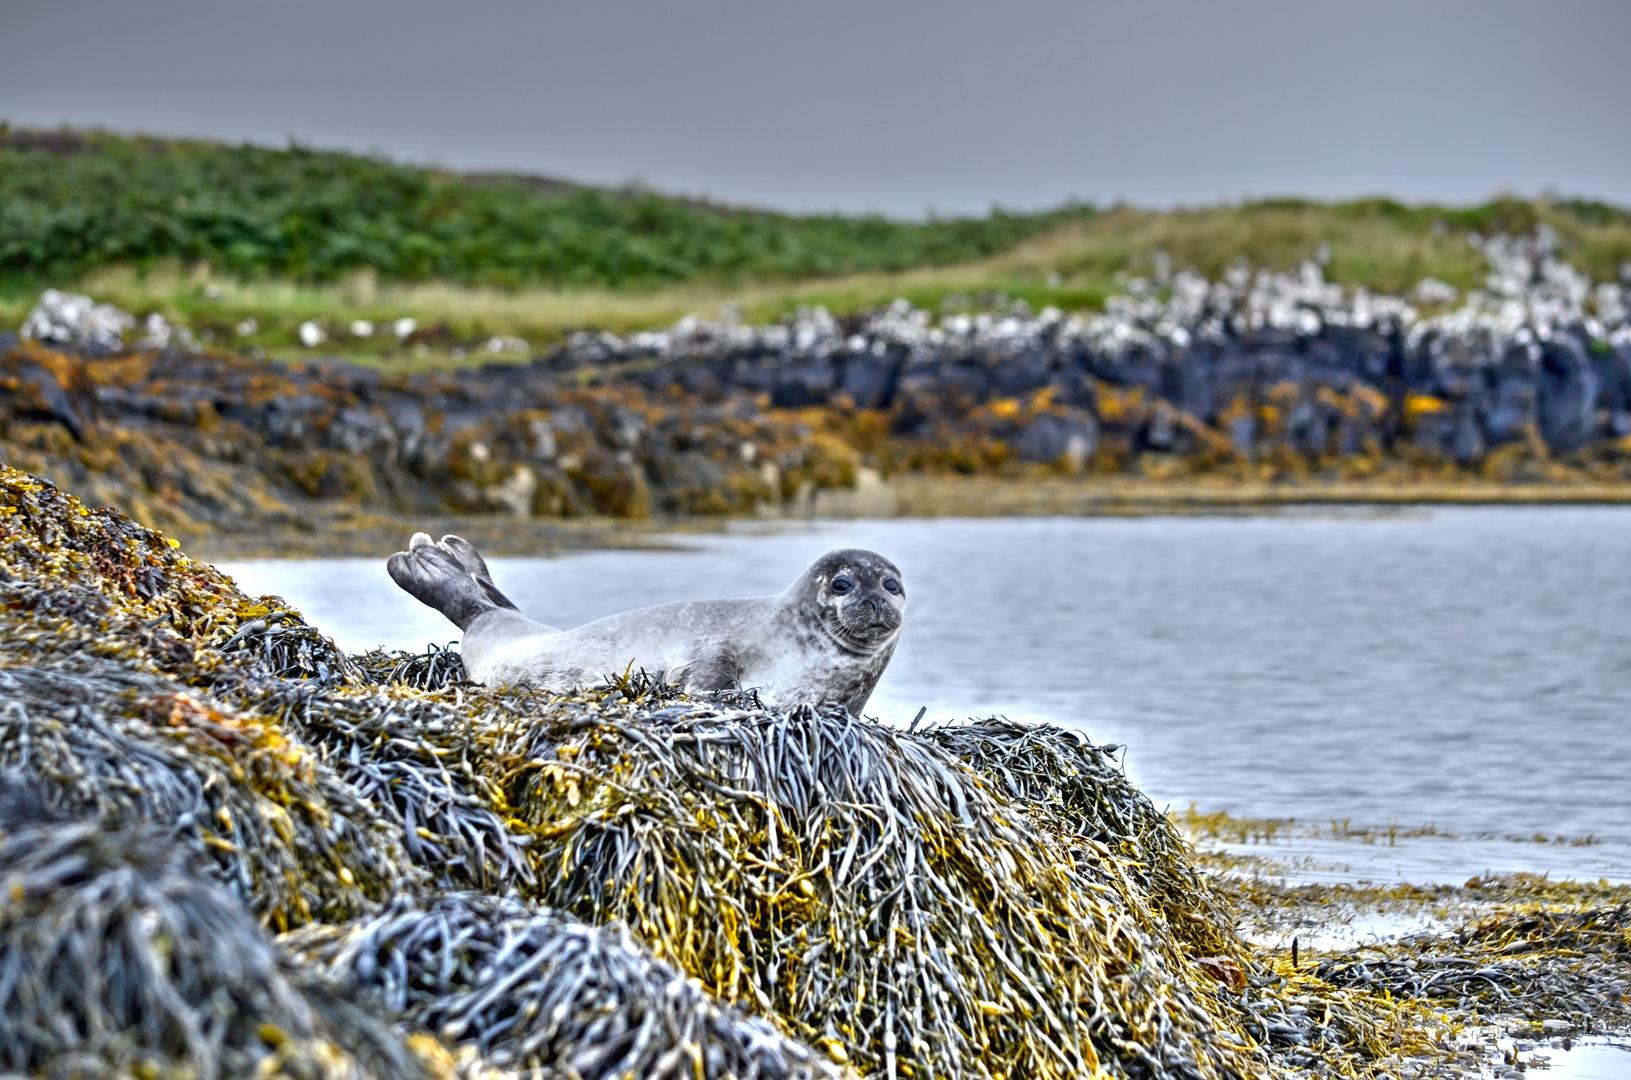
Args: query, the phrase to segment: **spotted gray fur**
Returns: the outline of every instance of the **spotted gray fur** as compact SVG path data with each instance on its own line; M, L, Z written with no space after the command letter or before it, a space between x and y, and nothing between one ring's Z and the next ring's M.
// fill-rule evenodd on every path
M594 685L634 667L695 693L754 688L767 705L839 704L858 716L893 654L904 619L905 589L901 572L885 557L864 549L839 549L821 556L782 593L769 597L669 603L622 613L570 630L560 630L525 617L497 588L476 548L455 535L438 542L421 532L387 562L391 577L407 592L446 615L465 632L461 648L469 677L484 684L525 684L563 692Z

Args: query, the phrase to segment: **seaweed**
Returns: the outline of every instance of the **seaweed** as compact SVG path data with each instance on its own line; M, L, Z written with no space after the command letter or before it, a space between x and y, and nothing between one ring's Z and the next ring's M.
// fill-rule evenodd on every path
M1239 941L1229 929L1233 916L1191 861L1189 846L1165 814L1129 782L1113 755L1121 748L1113 744L1095 746L1081 733L1049 725L1023 724L1002 717L925 729L924 737L983 774L1026 811L1033 824L1072 851L1078 862L1098 865L1127 876L1135 889L1155 902L1154 910L1135 904L1135 914L1155 913L1187 944L1209 954L1239 954Z
M167 679L97 657L77 657L53 666L0 666L0 765L26 775L55 805L94 815L111 829L143 821L164 826L172 841L196 854L269 925L282 928L315 919L343 920L361 912L369 897L380 898L411 871L393 836L350 787L274 727Z
M315 927L286 938L340 987L371 992L387 1009L451 1041L473 1043L488 1064L500 1068L549 1069L584 1080L619 1077L804 1078L839 1076L838 1069L770 1024L715 1003L687 976L638 947L624 925L593 927L511 900L475 893L449 893L422 907L402 899L378 915L337 932Z
M428 645L425 652L416 654L398 650L375 649L351 658L360 678L371 684L404 686L419 690L438 690L468 681L461 654L450 645L446 646Z
M1278 1060L1339 1075L1396 1075L1408 1060L1417 1073L1434 1062L1463 1064L1502 1053L1494 1043L1500 1035L1623 1032L1631 1028L1631 948L1627 948L1631 887L1604 882L1556 881L1530 874L1474 879L1463 885L1286 885L1257 874L1241 876L1239 864L1214 880L1218 893L1236 910L1267 926L1317 928L1368 910L1430 913L1447 928L1336 950L1256 948L1235 981L1243 1031ZM1256 821L1190 812L1183 816L1191 828L1228 835L1270 833L1287 822ZM1212 852L1210 862L1229 868L1230 857Z
M146 825L108 832L95 818L61 818L17 775L0 778L0 1031L0 1068L44 1075L190 1075L200 1080L247 1075L334 1078L411 1078L429 1075L386 1022L336 995L282 955L234 897L190 867L190 852L173 844L166 830Z
M1619 1013L1622 1021L1629 1019L1625 1007L1631 969L1631 905L1568 911L1536 909L1491 913L1463 927L1450 941L1431 940L1369 950L1372 955L1323 959L1316 974L1338 987L1359 987L1405 999L1419 999L1470 1012L1485 1011L1510 1015L1567 1017L1573 1027L1589 1031L1595 1021Z
M261 603L238 613L251 616L215 647L233 660L257 662L268 673L282 679L314 679L323 685L357 681L359 673L355 663L327 637L306 622L299 612L283 606L272 607L264 601L281 601L276 597L264 597Z
M509 756L523 763L511 801L537 834L541 900L593 923L622 919L663 958L697 975L714 995L783 1017L795 1032L861 1068L895 1074L1069 1076L1107 1069L1128 1075L1206 1077L1239 1075L1245 1063L1213 1033L1227 1026L1207 977L1191 966L1169 930L1133 912L1144 899L1126 878L1077 861L1026 822L1023 811L931 740L836 712L802 708L783 714L682 704L640 713L606 698L568 722L529 728Z
M506 793L492 777L487 737L493 722L490 716L477 717L479 699L465 712L446 703L377 690L330 694L310 683L285 683L254 699L258 710L278 718L284 729L309 746L377 813L394 825L409 859L431 875L437 887L503 889L532 883L535 874L524 849L531 839L508 825Z

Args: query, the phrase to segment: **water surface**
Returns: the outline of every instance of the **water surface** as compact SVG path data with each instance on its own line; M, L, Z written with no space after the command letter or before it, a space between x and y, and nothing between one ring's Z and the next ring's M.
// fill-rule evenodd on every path
M871 521L738 530L684 541L687 550L583 553L554 559L493 559L495 580L529 615L566 627L636 606L697 597L762 595L779 591L817 554L836 546L867 546L891 556L905 573L913 628L867 710L890 722L906 722L924 705L932 721L995 713L1080 727L1098 741L1125 743L1128 774L1159 801L1256 816L1436 827L1468 836L1595 835L1615 842L1599 855L1631 853L1631 720L1631 508L1449 508L1381 514ZM227 567L248 591L281 593L347 647L422 645L457 637L453 627L394 588L379 559L240 563Z

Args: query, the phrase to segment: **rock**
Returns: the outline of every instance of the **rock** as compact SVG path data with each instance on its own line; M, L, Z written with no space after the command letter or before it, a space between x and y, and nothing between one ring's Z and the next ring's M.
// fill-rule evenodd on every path
M1083 412L1073 415L1042 414L1032 421L1018 437L1016 445L1021 457L1027 461L1047 463L1063 463L1072 471L1080 471L1096 448L1098 436L1097 420L1090 414Z
M37 419L60 423L76 441L83 441L97 414L96 388L86 374L84 364L45 352L13 350L0 354L0 435L4 434L8 418Z
M93 354L106 354L117 350L123 346L123 333L136 325L132 315L110 304L98 304L89 296L47 289L26 318L20 332L22 338L70 346Z
M515 464L510 475L503 483L488 488L485 492L487 499L501 507L511 515L520 518L525 518L531 515L539 483L537 473L527 464Z
M0 451L97 497L118 491L121 506L175 528L253 528L301 517L301 499L337 499L395 513L614 514L889 513L883 473L905 470L993 473L1117 471L1159 481L1217 472L1252 481L1461 475L1505 482L1580 477L1599 483L1631 480L1631 291L1614 282L1594 284L1556 257L1556 237L1543 233L1480 241L1492 269L1485 286L1427 317L1408 300L1334 286L1315 261L1283 274L1236 264L1216 282L1185 268L1167 275L1167 292L1136 281L1094 316L1017 305L937 316L903 301L841 320L815 306L768 326L686 317L667 329L627 335L581 332L543 358L411 375L333 363L273 365L192 345L184 327L152 324L142 352L104 361L110 338L91 327L130 326L122 312L97 314L87 298L47 292L26 329L63 350L5 348L0 370ZM396 320L390 331L402 339L451 341L450 331ZM314 348L327 334L316 320L302 325L302 341ZM1425 281L1415 295L1446 306L1448 293Z
M1556 257L1556 236L1545 232L1480 241L1492 270L1485 288L1468 293L1460 307L1424 318L1409 300L1329 284L1314 261L1287 275L1238 265L1216 283L1189 269L1173 273L1165 302L1147 282L1107 301L1103 315L1070 317L1051 309L1035 316L1026 309L948 315L938 320L902 300L842 324L822 308L804 309L779 325L754 327L686 318L665 332L577 334L548 361L553 370L597 373L603 379L712 395L767 392L773 406L902 409L906 434L925 416L1049 389L1056 401L1087 410L1097 427L1079 431L1092 454L1103 439L1126 440L1126 452L1195 452L1228 444L1237 458L1252 458L1262 437L1315 461L1401 444L1440 459L1472 467L1493 449L1537 435L1551 454L1568 454L1622 436L1616 423L1631 429L1631 303L1618 283L1596 285ZM1011 442L1022 460L1053 461L1065 436L1057 423L1033 418L1026 427L992 435ZM1401 391L1455 405L1448 418L1433 418L1420 429L1388 407ZM1104 387L1140 390L1141 398L1127 416L1096 408ZM1443 307L1458 298L1454 288L1428 278L1413 291L1416 302ZM1171 417L1150 412L1158 401L1177 410Z
M866 518L893 517L897 504L895 494L876 470L862 466L857 471L854 489L831 488L814 491L810 510L814 516L828 518Z

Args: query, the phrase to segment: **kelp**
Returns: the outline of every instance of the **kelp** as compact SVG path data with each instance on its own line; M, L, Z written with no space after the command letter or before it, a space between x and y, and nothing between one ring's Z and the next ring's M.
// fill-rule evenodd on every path
M1240 949L1227 908L1190 860L1188 846L1167 816L1130 782L1114 756L1120 746L1093 744L1081 733L1048 725L1023 724L1002 717L927 728L923 737L982 774L1024 811L1035 826L1072 852L1078 862L1096 865L1126 876L1133 890L1151 899L1153 906L1133 905L1147 930L1163 922L1187 946L1209 955L1237 955Z
M1246 870L1250 862L1236 862L1234 869L1211 879L1226 903L1251 923L1280 935L1304 927L1303 947L1252 948L1250 966L1229 973L1243 1031L1280 1062L1341 1076L1407 1075L1433 1066L1500 1058L1496 1038L1631 1031L1631 886L1600 881L1556 881L1530 874L1475 878L1460 886L1388 883L1292 885ZM1334 948L1308 948L1308 934L1321 935L1364 912L1386 912L1402 923L1429 916L1443 928ZM1190 813L1179 817L1195 829L1231 835L1270 833L1276 823ZM1214 851L1209 857L1214 865L1229 867L1231 857Z
M361 678L376 685L397 685L419 690L436 690L468 680L461 654L450 646L442 647L431 643L423 654L397 650L375 649L351 658Z
M215 647L230 659L255 663L280 679L314 680L324 685L355 681L359 674L356 665L328 638L306 622L299 612L286 607L257 604L239 611L239 616L251 616ZM264 600L278 601L275 596Z
M1129 1075L1192 1077L1237 1075L1245 1063L1216 1033L1225 1026L1207 976L1191 965L1168 930L1133 913L1146 899L1128 877L1075 858L1030 826L1021 810L934 742L837 711L801 709L787 715L683 703L640 713L604 700L570 724L534 728L512 756L525 761L512 802L535 831L542 900L591 922L623 919L664 958L696 974L713 993L785 1017L795 1031L864 1069L892 1074L1070 1076L1106 1070Z
M1316 974L1337 987L1358 987L1404 999L1416 999L1463 1011L1562 1018L1577 1030L1591 1030L1601 1019L1618 1013L1622 1022L1631 1020L1627 1004L1631 975L1631 904L1575 910L1552 910L1542 907L1492 913L1468 922L1449 941L1430 940L1375 947L1350 957L1322 959Z
M411 1080L429 1073L385 1021L339 997L270 942L237 898L188 865L193 853L172 843L166 830L145 824L110 831L94 818L66 818L51 810L21 774L0 775L0 1050L0 1071L78 1076L303 1077L325 1080Z
M500 1068L549 1068L583 1080L623 1077L735 1076L742 1080L837 1077L840 1070L810 1049L784 1036L770 1023L717 1004L680 970L656 960L620 923L595 928L513 900L466 892L446 894L422 907L404 900L339 932L314 927L285 939L342 987L372 995L385 1008L446 1039L474 1044L488 1064Z
M377 814L392 825L412 863L430 875L439 888L474 887L498 891L531 883L535 877L524 849L530 838L508 826L505 790L490 775L490 715L477 718L474 713L444 703L380 690L326 691L309 683L285 683L262 691L254 700L255 708L278 719L284 729L310 747Z
M0 766L26 774L56 806L94 815L111 829L139 822L165 822L172 841L196 854L270 926L284 928L318 918L337 922L362 912L369 898L380 898L410 870L393 834L365 806L357 791L319 763L312 753L258 718L249 717L171 680L96 657L77 657L51 666L23 665L0 668Z

